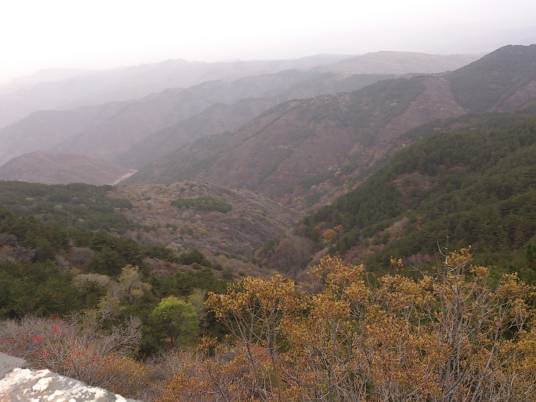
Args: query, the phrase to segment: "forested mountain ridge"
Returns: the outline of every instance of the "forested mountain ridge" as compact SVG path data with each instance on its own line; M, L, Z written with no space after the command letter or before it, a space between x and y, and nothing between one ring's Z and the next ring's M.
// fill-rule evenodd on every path
M40 151L58 151L63 153L88 154L92 156L108 156L117 148L128 147L128 142L125 143L124 137L135 139L154 129L163 128L179 119L186 118L201 111L211 103L204 100L190 96L190 93L179 90L170 90L163 93L132 102L120 102L88 107L67 111L47 111L37 112L20 121L0 130L0 163L25 153Z
M222 265L240 267L249 264L253 270L256 263L256 253L268 243L273 242L284 235L299 219L299 215L292 211L267 198L243 189L231 189L215 185L187 182L179 182L167 185L150 184L142 185L120 185L109 193L110 197L128 201L133 206L121 212L134 227L128 231L131 237L145 244L164 244L174 249L197 249L216 261L222 261Z
M497 115L472 116L452 121L440 129L422 129L413 134L419 141L387 159L385 165L354 190L306 218L302 230L320 246L342 255L349 260L367 261L370 269L387 267L391 258L401 258L407 264L413 266L425 266L435 260L438 252L470 245L482 261L507 269L514 269L533 279L536 272L536 254L530 252L536 247L536 170L536 114Z
M102 231L108 234L122 236L148 246L165 246L177 251L199 250L213 261L218 261L227 269L234 265L237 271L256 272L261 268L256 260L256 252L266 244L275 241L286 233L299 218L296 213L266 198L245 190L228 189L213 185L183 182L170 185L113 186L95 186L83 184L55 185L0 181L0 206L18 216L33 217L41 222L72 230L92 232Z
M456 71L449 74L452 90L458 103L465 109L473 113L511 111L518 110L527 106L536 96L536 45L524 46L511 46L501 48L481 59Z
M123 234L133 225L120 213L122 209L132 208L132 204L127 200L109 197L109 193L113 188L109 186L94 186L85 184L51 185L32 183L0 181L0 205L5 209L17 215L35 218L45 224L52 224L68 228L73 228L88 231L97 231L101 230L115 234Z
M311 198L328 192L322 185L339 190L344 186L345 175L353 174L354 170L367 166L385 151L385 145L390 137L412 127L412 121L389 125L391 121L401 114L420 94L433 98L436 84L444 85L440 80L416 77L410 79L382 81L357 92L292 101L277 106L250 122L236 132L213 138L201 139L140 170L133 180L173 182L182 179L206 180L222 183L231 187L245 187L286 202L292 201L293 205L304 205L304 195ZM459 114L459 110L435 109L429 98L420 104L423 122Z
M312 74L309 78L292 85L290 77L298 73L291 71L278 74L284 81L286 76L290 76L286 80L290 84L286 89L279 91L267 81L268 92L262 92L263 98L246 98L230 104L224 103L218 103L209 107L199 114L156 132L131 146L131 148L119 156L118 160L128 166L139 168L166 156L182 146L201 138L236 130L242 126L276 105L289 99L309 98L322 94L331 94L359 89L379 81L392 77L387 75L354 75L347 77L343 77L333 74Z
M227 280L232 279L236 273L209 261L197 250L174 250L158 245L141 244L125 236L125 227L100 218L117 215L117 206L128 207L122 200L103 201L103 189L90 186L39 186L31 184L8 184L12 201L26 193L36 195L44 190L53 203L37 199L33 202L23 198L18 205L9 204L9 210L0 207L0 318L3 323L0 329L9 331L7 320L17 320L18 324L32 317L66 316L72 314L84 314L92 310L97 314L100 325L130 328L122 333L121 344L136 341L135 353L154 353L167 346L166 335L150 316L160 300L171 295L186 297L209 290L223 290ZM86 214L80 213L81 196L95 193L100 202L86 206ZM14 342L5 342L7 333L2 331L1 351L12 348L11 353L19 354L20 350L15 351L23 337ZM48 330L31 325L37 336L48 336ZM62 342L68 334L61 332ZM4 199L8 192L1 192ZM114 208L109 209L106 201Z

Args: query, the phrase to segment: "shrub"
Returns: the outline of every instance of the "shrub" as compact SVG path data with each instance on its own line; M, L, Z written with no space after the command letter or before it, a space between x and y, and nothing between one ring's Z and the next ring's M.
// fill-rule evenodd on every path
M151 318L152 326L159 336L164 337L168 339L172 347L181 344L190 343L197 336L199 325L199 321L197 313L193 305L177 298L172 295L161 300L159 304L154 309L151 314Z
M193 248L192 250L182 253L178 258L177 262L180 264L187 265L198 264L206 266L210 266L210 262L206 258L201 252Z
M0 351L24 358L35 368L46 368L63 375L80 380L90 385L105 388L128 397L138 397L142 395L148 383L148 374L143 364L131 359L137 352L140 340L139 322L131 319L124 327L115 327L108 333L102 333L92 324L80 325L73 321L56 320L33 318L25 318L19 322L13 321L2 322L0 326Z

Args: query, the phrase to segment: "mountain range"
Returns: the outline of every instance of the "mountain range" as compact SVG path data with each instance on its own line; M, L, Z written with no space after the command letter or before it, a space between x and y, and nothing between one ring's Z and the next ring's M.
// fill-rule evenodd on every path
M168 60L163 62L101 71L55 70L46 70L33 76L23 78L0 87L0 128L15 122L33 112L43 110L61 110L139 98L171 88L187 88L204 82L216 80L230 81L249 76L275 73L291 69L304 71L322 67L325 72L337 72L341 68L335 64L346 59L353 59L352 65L357 69L347 68L343 71L347 74L391 74L393 70L399 74L432 72L439 72L457 68L476 58L476 56L447 56L439 55L417 56L413 53L393 52L388 54L375 53L354 57L346 55L319 55L287 60L243 61L217 62L211 63L179 60ZM427 57L426 64L418 58ZM330 69L327 65L334 65L334 70Z
M5 128L0 131L0 163L25 153L36 151L51 151L80 154L106 159L113 161L129 151L134 145L161 130L165 129L205 111L209 107L217 105L228 105L249 99L255 104L259 104L257 98L266 98L265 108L295 97L308 97L326 93L335 93L343 88L358 89L389 76L377 75L343 77L330 73L293 71L249 77L234 81L211 81L186 89L171 89L136 100L110 103L96 106L88 106L66 111L45 111L37 112ZM247 113L237 122L240 124L254 117L251 113ZM253 107L249 110L260 112L266 110ZM236 114L232 115L231 120L236 120ZM123 160L133 159L126 155ZM183 143L177 142L177 147ZM206 135L202 131L197 133Z
M291 207L305 208L328 202L353 186L372 168L392 150L407 144L408 140L401 137L410 130L436 120L451 118L473 113L519 110L529 106L536 97L536 46L509 46L500 49L467 66L450 73L407 77L382 81L353 92L289 101L276 106L234 132L200 139L184 146L142 169L132 178L131 182L161 182L168 183L178 180L201 180L231 187L243 187L277 200Z
M440 57L424 53L385 51L381 51L358 56L346 58L338 62L314 68L319 71L326 71L347 74L369 74L373 72L385 74L400 75L404 75L410 73L415 73L432 74L455 70L476 60L479 57L475 55L447 55Z
M53 80L45 80L34 85L23 85L17 89L17 83L0 91L0 124L0 128L8 125L36 111L45 110L61 110L112 102L123 101L139 98L171 88L185 88L212 80L234 80L248 76L273 73L289 69L307 69L342 60L345 56L319 55L299 59L287 60L252 61L241 61L216 63L192 62L178 59L155 63L108 70L79 72L81 74L65 75L67 79Z

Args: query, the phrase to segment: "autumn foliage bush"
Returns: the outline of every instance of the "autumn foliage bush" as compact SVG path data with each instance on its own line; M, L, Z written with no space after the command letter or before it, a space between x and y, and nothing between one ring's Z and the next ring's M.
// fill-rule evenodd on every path
M371 285L362 266L347 265L337 258L327 256L313 271L315 291L302 290L296 283L279 275L269 279L246 278L232 287L226 294L211 294L206 302L208 306L229 331L230 337L222 342L204 339L198 353L185 360L183 368L168 382L161 401L265 400L270 401L532 401L536 399L536 347L535 290L521 282L515 274L505 275L497 286L489 286L488 268L472 265L469 249L449 255L438 274L413 279L397 274L383 276Z
M80 322L34 318L26 318L20 321L4 321L0 327L0 351L26 359L35 368L46 368L63 375L78 379L90 385L102 387L119 394L135 397L143 393L147 385L147 370L144 364L133 359L140 341L139 324L133 321L124 327L116 328L106 334L97 332L94 327L80 327Z

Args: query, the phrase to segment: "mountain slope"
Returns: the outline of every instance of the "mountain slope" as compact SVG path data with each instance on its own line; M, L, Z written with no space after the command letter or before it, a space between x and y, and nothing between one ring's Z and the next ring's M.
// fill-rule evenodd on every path
M338 73L315 71L286 70L273 74L259 74L272 69L278 71L286 67L309 68L318 63L326 63L329 57L322 61L316 58L284 63L262 64L246 63L245 69L258 75L227 81L206 82L187 89L174 89L151 95L135 101L117 102L65 111L40 112L36 115L32 115L0 131L0 163L22 154L39 150L81 154L112 160L122 154L127 154L122 160L132 161L136 155L128 155L130 147L154 133L195 115L216 103L231 104L249 98L272 98L272 105L294 98L302 98L357 90L389 76L379 74L374 71L395 71L406 73L413 70L400 67L401 61L388 52L386 54L363 56L364 68L356 71L366 72L372 75L355 75L344 78ZM113 74L115 85L139 75L148 77L156 71L146 66L147 72L142 68L123 71L124 76L118 71ZM203 79L222 78L217 72L227 71L224 75L227 79L241 77L241 72L232 73L232 68L220 66L223 70L213 66L207 68L215 73L205 74ZM73 81L42 84L53 86L56 96L67 96L72 86L76 87L76 77ZM170 62L169 66L162 65L164 77L173 77L175 69L186 70L193 67L184 62ZM76 101L60 105L50 100L42 105L48 110L76 105ZM421 66L438 64L438 57L421 55ZM9 110L10 102L4 103L0 95L0 109ZM178 137L185 138L184 127L178 127ZM402 54L401 59L414 59L416 55ZM417 68L416 70L431 71L442 70L436 66L429 69ZM239 123L244 123L253 116L246 115ZM45 142L41 140L45 136L42 132L43 126L47 130ZM190 74L200 74L204 67L196 65L200 70ZM230 124L228 129L234 130L239 126ZM371 58L379 62L375 65L369 63ZM167 86L173 86L174 80L170 78ZM155 152L153 159L164 156ZM174 147L181 146L183 142L175 142ZM72 123L62 126L62 120ZM343 72L345 76L350 75L348 70ZM135 163L135 167L141 167L141 163ZM216 133L209 130L208 134Z
M486 90L491 79L480 78L467 94L460 90L460 76L480 76L484 74L501 83L500 94L525 92L528 100L517 104L515 108L524 107L536 96L530 94L530 72L517 71L518 79L507 79L498 73L513 63L522 64L536 60L534 47L514 47L521 57L513 59L511 47L503 48L456 72L442 75L417 76L379 82L356 92L289 102L275 107L237 131L218 138L207 138L183 147L141 170L132 180L171 182L177 180L202 180L232 187L245 187L292 206L301 208L328 202L350 188L391 149L404 145L409 139L400 139L403 134L419 126L436 120L457 117L473 111L471 95ZM511 105L509 98L501 95L503 100L487 106L489 111Z
M536 45L529 46L506 46L490 54L478 61L451 73L449 77L451 82L452 88L458 102L466 109L475 113L490 111L509 111L521 108L536 97Z
M132 208L130 202L116 198L111 198L107 195L113 188L109 186L94 186L85 184L49 185L35 183L13 182L0 181L0 205L18 216L35 218L46 224L50 224L67 228L74 228L86 231L104 231L116 233L123 233L133 225L119 212L123 209Z
M479 256L496 265L526 264L524 251L528 244L536 244L536 115L488 115L466 118L448 123L441 130L430 128L418 132L423 139L392 157L384 166L354 190L305 219L305 231L321 245L352 260L368 261L370 268L388 267L390 257L400 257L412 264L427 264L438 252L438 248L450 250L471 245Z
M50 82L56 82L71 79L86 72L83 70L63 68L56 69L47 69L39 70L34 73L27 75L15 78L8 82L0 85L0 94L4 94L11 93L40 84Z
M205 89L196 90L170 90L134 101L113 103L64 111L47 111L35 113L12 125L0 130L0 163L21 154L41 150L68 153L86 154L93 157L108 158L127 149L133 143L142 139L149 134L202 111L215 102L205 95Z
M148 246L169 246L174 250L183 251L195 249L202 251L213 261L218 261L221 265L238 271L256 269L255 258L258 249L282 236L299 218L294 212L268 199L245 190L232 190L212 185L184 182L165 185L117 186L95 186L83 184L55 185L0 181L0 230L3 208L29 221L34 217L44 224L61 227L64 234L73 235L70 231L80 230L95 233L98 237L99 232L122 236ZM11 225L8 231L0 232L0 261L2 257L2 233L22 233L22 226ZM44 233L24 231L32 242L37 241ZM62 237L52 235L59 243ZM130 256L136 256L134 249ZM97 243L102 246L107 243Z
M409 79L383 81L357 92L288 102L278 106L265 113L235 132L213 138L202 139L177 150L161 160L147 166L131 179L146 182L156 181L169 182L187 179L204 180L232 187L244 187L276 199L293 206L303 206L326 201L336 193L344 190L346 184L381 158L398 136L410 129L432 120L457 116L465 112L452 99L446 79L433 77L417 77Z
M449 56L417 54L400 52L381 52L354 57L343 55L318 55L296 59L256 61L241 61L210 63L180 60L170 60L158 63L99 71L46 71L31 77L25 77L18 83L0 88L0 129L34 112L42 110L62 110L139 98L171 88L186 88L211 80L221 80L230 81L249 76L274 73L292 69L304 71L317 68L321 71L349 74L397 74L441 72L457 68L472 61L470 56Z
M343 78L333 74L311 74L308 79L297 82L292 78L297 72L288 71L277 75L278 79L288 81L288 87L284 90L283 83L280 90L272 83L257 80L258 85L267 85L267 89L262 91L264 98L246 98L231 104L219 103L209 107L199 114L157 132L136 143L127 151L118 158L121 163L138 168L163 157L172 151L199 138L236 130L243 125L279 103L288 99L293 99L313 97L320 94L332 94L359 89L381 80L390 78L390 76L376 75L356 75ZM249 81L253 79L247 78L241 81Z
M335 63L323 66L317 67L316 70L347 74L370 74L368 73L401 75L413 73L417 73L430 74L456 70L476 60L479 56L471 55L434 55L421 53L386 51L381 51L348 58Z
M13 159L0 167L0 180L9 181L18 181L49 184L58 184L81 183L98 185L113 184L133 173L128 169L107 162L86 157L81 155L67 154L53 154L42 152L33 152L35 153L25 154Z
M211 106L199 114L158 131L142 140L135 143L125 152L118 157L119 161L125 165L139 168L163 157L171 151L199 138L235 130L248 121L253 119L277 103L276 98L259 98L242 100L230 105L220 103Z

